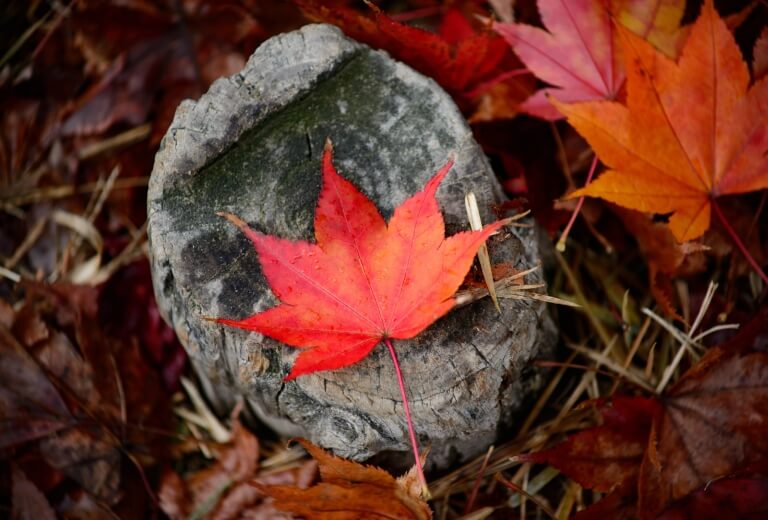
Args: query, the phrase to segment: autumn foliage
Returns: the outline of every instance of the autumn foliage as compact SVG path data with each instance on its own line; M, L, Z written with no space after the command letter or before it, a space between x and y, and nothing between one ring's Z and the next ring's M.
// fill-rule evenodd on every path
M300 515L308 520L334 518L383 518L425 520L432 518L431 510L421 497L420 483L415 468L396 480L388 472L376 467L362 465L336 457L303 439L297 439L298 443L305 448L318 464L321 481L305 489L300 489L295 486L267 485L257 482L251 485L275 500L274 507Z
M16 518L327 518L461 518L558 518L599 519L768 518L768 275L768 26L765 2L697 0L424 0L362 2L347 0L129 0L80 2L9 2L0 18L0 383L0 515ZM199 396L178 390L186 355L155 304L146 251L146 186L155 153L181 99L198 98L217 77L235 74L264 39L311 22L333 23L351 37L385 52L431 78L454 98L511 200L497 211L531 209L535 223L556 239L571 214L576 225L561 237L566 252L545 255L549 294L582 305L580 310L554 310L563 349L529 370L548 381L525 414L500 434L494 451L431 476L420 474L422 459L400 479L378 467L341 459L304 439L291 449L261 426L250 432L240 408L221 425ZM225 216L250 238L278 305L245 319L215 318L220 322L271 336L301 350L287 380L356 363L382 342L397 360L392 340L414 337L454 307L457 289L485 290L472 260L483 241L503 224L446 237L437 197L441 180L451 173L451 159L385 223L376 205L335 170L329 145L318 165L324 184L314 213L315 241L296 242L262 234L234 215ZM424 495L427 476L434 501Z
M224 215L242 230L255 246L264 274L281 305L242 320L218 319L220 323L266 334L286 344L303 349L286 380L317 371L337 369L359 361L384 339L410 339L455 306L454 294L463 280L478 249L489 235L501 227L502 221L488 225L481 231L467 231L445 238L444 223L435 196L440 183L453 166L450 159L419 192L396 208L390 221L386 223L373 203L355 187L336 172L332 162L332 144L327 141L322 161L323 185L315 214L316 244L279 239L252 230L240 219L230 214Z
M580 514L578 518L618 517L631 511L632 516L651 519L667 511L665 518L675 518L685 510L694 510L719 493L708 489L712 482L735 475L750 475L744 503L739 505L742 513L755 515L768 513L765 472L768 467L768 438L765 434L765 418L768 414L768 355L764 344L768 336L768 314L763 312L730 342L711 349L664 394L656 398L618 396L606 401L595 403L601 417L601 425L577 433L550 449L521 457L525 460L552 464L586 488L608 494L603 500ZM725 519L730 513L726 506L716 505L721 515Z
M565 2L558 0L540 0L537 5L546 30L525 24L496 23L493 28L506 39L526 66L539 78L554 86L539 90L522 104L521 109L532 115L548 119L559 119L564 115L551 104L549 97L568 103L616 99L622 91L627 74L622 56L623 52L622 31L631 30L650 43L674 55L682 35L678 27L686 4L681 0L661 0L641 2L614 0L603 2L584 0Z
M730 32L708 1L690 32L677 63L653 48L651 44L627 31L621 32L628 76L626 106L615 102L600 102L566 105L556 101L556 106L588 141L602 161L611 168L590 185L572 194L598 196L626 207L650 213L670 214L669 226L676 239L681 242L698 238L709 229L713 204L717 213L717 197L768 188L768 158L764 153L768 143L768 82L763 78L750 87L749 71Z

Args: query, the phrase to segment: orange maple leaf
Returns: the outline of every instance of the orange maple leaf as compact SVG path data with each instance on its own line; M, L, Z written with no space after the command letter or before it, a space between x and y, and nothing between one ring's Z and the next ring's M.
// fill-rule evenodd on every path
M318 463L322 481L308 488L284 485L272 486L257 482L252 485L275 500L274 507L281 510L295 513L308 520L317 519L388 518L426 520L433 518L428 504L419 497L415 468L398 479L376 466L367 466L336 457L303 439L296 439Z
M272 290L282 304L242 320L218 319L219 323L262 333L289 345L303 349L286 380L317 371L335 369L350 365L362 359L382 340L412 338L450 310L455 304L454 294L463 280L478 249L489 235L503 225L504 221L489 224L479 231L461 233L445 238L443 218L435 198L438 186L453 165L450 159L427 184L425 188L398 207L387 225L373 203L353 185L338 174L332 163L332 145L327 141L322 160L323 186L315 214L315 232L317 243L285 240L252 230L243 221L231 214L223 215L242 230L255 246L265 276Z
M734 39L709 0L693 26L678 63L669 59L643 40L627 31L622 30L628 74L627 106L614 102L595 102L568 104L553 101L568 120L587 140L601 160L611 168L594 182L571 194L569 198L587 195L599 197L629 208L651 213L670 213L670 229L678 241L688 241L699 237L709 229L714 199L722 195L743 193L768 187L768 81L765 77L749 88L749 72Z

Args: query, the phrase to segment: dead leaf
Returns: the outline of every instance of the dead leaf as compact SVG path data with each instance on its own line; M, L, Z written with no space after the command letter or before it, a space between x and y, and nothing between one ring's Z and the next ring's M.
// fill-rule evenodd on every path
M722 520L731 519L752 519L756 520L768 517L768 476L757 474L720 479L713 482L707 482L704 486L673 505L658 516L656 520L682 520L702 518L710 518Z
M384 470L371 466L366 466L336 457L303 439L296 439L319 464L321 481L308 489L300 489L294 486L270 486L254 483L255 487L275 499L275 507L300 515L308 520L334 520L366 518L405 519L432 519L429 505L420 498L421 484L414 470L397 480Z
M298 0L296 2L310 19L339 26L348 36L376 48L384 49L396 59L404 62L420 72L434 79L461 104L467 100L468 95L481 85L493 80L513 67L512 58L504 40L485 28L477 29L471 20L455 7L446 9L436 33L401 23L391 18L374 6L373 16L345 6L327 6L321 0Z
M639 504L642 518L654 518L674 501L682 498L711 481L755 465L765 464L768 459L768 352L763 345L756 344L736 349L725 346L713 348L672 387L661 399L661 412L655 417L640 472ZM767 314L763 312L763 327L768 326Z
M56 515L45 496L26 476L23 471L16 467L12 467L12 505L11 518L14 520L54 520Z
M119 501L123 453L134 453L133 463L149 462L161 452L165 437L152 432L152 428L161 427L167 418L167 401L157 378L146 364L136 344L127 344L104 335L95 319L96 290L88 287L67 286L61 287L25 282L26 300L14 317L11 329L0 327L0 447L9 449L25 445L27 451L32 450L53 469L67 476L98 500L111 505ZM25 338L27 345L22 344L13 333Z
M658 407L654 399L617 396L606 402L598 404L598 411L602 419L601 425L578 432L552 448L531 454L519 456L521 460L535 462L545 462L559 469L585 488L608 494L617 490L624 494L633 487L637 479L640 463L644 454L653 417Z
M523 456L522 460L547 461L587 488L608 492L607 496L578 514L578 519L620 518L654 519L678 500L690 501L693 507L701 500L706 501L706 491L701 497L691 496L697 489L705 489L709 483L744 471L765 471L768 466L768 309L764 309L729 342L711 349L662 396L656 398L614 397L611 402L619 406L601 409L604 424L578 433L551 449Z
M768 27L765 27L755 43L753 51L753 78L756 80L762 79L768 72Z
M298 465L260 475L259 464L259 443L255 436L242 426L237 417L232 417L232 441L227 445L217 447L217 458L211 466L183 478L169 469L163 476L159 493L160 506L164 513L173 519L185 519L191 516L215 519L248 518L283 519L287 517L275 509L270 498L249 483L256 482L266 485L287 485L307 487L316 476L316 464L308 460Z
M664 312L668 315L679 319L679 315L673 304L672 278L682 275L700 272L706 269L706 260L703 253L710 249L706 245L693 241L680 244L675 239L668 226L663 223L654 221L652 216L610 204L610 208L612 212L618 215L625 227L636 241L648 264L648 278L652 294Z

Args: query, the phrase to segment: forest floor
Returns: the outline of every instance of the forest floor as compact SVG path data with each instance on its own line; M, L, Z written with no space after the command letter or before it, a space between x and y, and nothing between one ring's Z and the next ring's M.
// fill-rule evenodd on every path
M547 0L405 0L377 3L383 12L354 1L206 0L53 0L44 2L8 2L0 16L0 512L17 518L91 517L256 518L354 518L363 511L389 518L768 518L768 216L768 4L760 1L582 0L570 3ZM547 277L547 294L580 306L550 306L560 334L558 356L536 363L549 369L547 383L520 419L486 455L427 478L431 495L427 506L412 473L403 479L331 457L309 444L306 451L266 431L252 432L239 423L237 408L230 418L215 418L196 387L182 346L156 309L147 257L146 192L155 153L181 99L198 98L216 78L237 73L257 46L267 38L317 20L338 24L349 36L384 50L440 83L461 108L515 207L526 208L557 245ZM588 183L585 199L564 197ZM554 105L540 92L550 84L552 97L567 103Z

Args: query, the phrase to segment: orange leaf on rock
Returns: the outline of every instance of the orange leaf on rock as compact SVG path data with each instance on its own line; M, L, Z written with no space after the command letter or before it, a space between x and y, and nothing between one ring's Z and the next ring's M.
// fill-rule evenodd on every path
M685 8L685 0L538 0L538 8L547 31L526 24L496 23L493 28L506 39L526 66L540 79L555 87L539 90L524 103L520 108L534 116L552 120L563 117L547 98L551 95L564 102L580 102L615 98L619 94L626 76L620 53L619 37L615 26L617 22L644 37L670 54L675 54L679 37L677 28Z
M445 238L444 223L435 196L440 183L453 165L451 160L428 182L425 188L398 207L387 224L373 203L337 173L332 163L332 147L328 141L322 159L323 185L315 214L316 244L277 238L252 230L236 216L226 215L254 243L265 277L282 304L242 320L218 319L219 323L262 333L289 345L303 349L286 380L321 370L332 370L353 364L363 358L383 339L403 339L412 338L450 310L455 304L454 294L463 280L479 247L504 222L496 222L477 232L464 232Z
M362 518L406 519L423 520L432 518L430 507L419 497L420 489L413 470L397 480L381 468L366 466L334 456L302 438L297 440L318 462L322 481L311 487L303 489L291 486L267 486L255 484L258 489L275 499L275 508L301 515L308 520L350 520Z
M736 43L709 0L692 28L678 64L672 61L641 39L623 30L628 74L627 106L614 102L594 102L575 104L555 103L572 125L584 136L602 161L612 169L587 186L573 193L569 197L590 196L600 197L620 205L645 212L671 213L670 228L678 242L698 238L709 228L712 199L723 195L743 193L768 187L768 79L762 78L749 89L749 72Z

